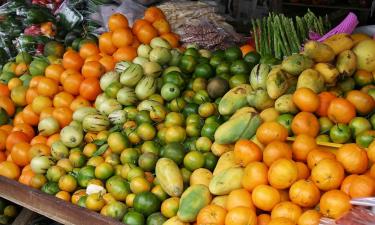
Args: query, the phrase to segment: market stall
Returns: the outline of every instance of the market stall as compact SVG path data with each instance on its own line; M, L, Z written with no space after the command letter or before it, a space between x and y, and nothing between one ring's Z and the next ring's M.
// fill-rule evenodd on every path
M373 27L367 25L354 8L338 21L313 9L328 2L311 2L314 6L297 14L281 13L282 7L300 7L311 4L307 1L251 1L246 3L210 1L165 1L161 2L93 0L87 1L18 0L5 2L0 8L0 224L44 224L33 220L41 215L62 224L193 225L263 225L374 224L375 215L369 208L374 205L375 188L375 44ZM247 26L247 32L239 32L237 21L245 15L232 15L242 4L253 4L252 13L240 27Z

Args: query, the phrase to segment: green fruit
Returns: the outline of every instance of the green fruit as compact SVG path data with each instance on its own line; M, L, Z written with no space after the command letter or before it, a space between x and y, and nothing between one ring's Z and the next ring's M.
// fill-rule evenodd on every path
M177 197L181 195L183 191L183 177L180 170L178 166L173 160L166 158L162 158L160 159L159 159L156 165L155 171L156 177L163 190L170 196Z
M264 55L266 56L262 56L259 62L259 63L264 64L270 65L271 66L280 64L280 60L277 59L270 55Z
M125 201L127 196L130 192L130 186L128 182L124 179L121 177L117 175L115 175L108 179L105 186L107 191L112 194L114 198L118 201Z
M79 46L81 41L82 41L82 38L76 38L72 43L71 45L74 50L77 51L79 50Z
M209 78L213 76L214 72L212 68L209 64L207 64L201 63L197 65L195 69L194 74L196 77L200 77L208 79Z
M181 197L180 202L179 208L177 214L178 217L181 221L186 222L193 222L195 221L200 210L204 207L209 204L212 198L210 191L207 186L201 184L197 184L187 188Z
M146 152L141 155L140 156L138 159L138 164L139 166L142 170L150 172L154 170L158 159L157 155L156 155L153 153Z
M369 121L366 118L362 117L355 117L350 121L349 126L351 128L352 132L354 138L361 133L368 130L371 130L371 125Z
M23 75L19 77L22 82L23 82L23 86L28 87L29 87L29 84L32 78L32 76L28 74L23 74Z
M330 130L334 125L334 123L327 117L321 117L319 118L320 130L320 134L324 134L329 132Z
M320 136L319 134L316 138L316 141L319 142L331 142L331 140L328 134L321 134Z
M87 187L88 183L90 180L95 178L95 167L93 166L86 166L82 168L81 168L78 173L77 178L78 184L82 187Z
M41 191L45 193L50 195L54 195L60 191L59 186L58 188L58 183L56 182L50 182L52 181L48 182L42 186Z
M152 121L150 117L149 111L143 110L141 112L140 110L137 114L136 113L135 120L137 124L148 123L152 123Z
M337 124L331 128L330 132L330 136L331 140L335 143L346 143L350 140L352 135L350 127L348 125L340 123Z
M159 211L160 209L160 201L156 195L150 192L144 192L137 194L134 200L133 204L135 211L139 212L146 216L148 216L155 212Z
M135 164L137 163L139 157L139 153L137 149L133 148L127 148L121 152L120 159L121 163L124 164L128 163Z
M112 176L114 173L114 169L111 164L105 162L100 164L95 168L95 174L96 178L103 180L105 180Z
M218 65L217 65L216 69L216 73L217 75L225 73L229 73L230 71L231 64L229 62L225 62L225 61L223 62Z
M8 84L8 83L11 79L15 77L15 74L11 72L2 72L0 76L0 83L7 84Z
M211 152L205 152L204 155L205 160L204 167L205 168L210 169L208 170L213 171L215 168L218 161L218 157Z
M188 103L184 109L183 110L183 115L186 117L191 114L197 114L198 112L199 105L194 103Z
M172 160L178 165L182 163L184 158L185 154L184 146L180 143L169 143L162 147L160 152L160 156L164 158L168 158Z
M65 51L64 46L64 45L56 41L51 41L47 43L46 44L44 47L44 55L47 56L55 56L59 58L63 58L62 57Z
M49 65L47 61L40 59L35 59L30 63L29 70L30 74L33 76L39 75L43 75L46 67Z
M246 79L248 79L248 75L244 74L237 74L233 76L229 79L229 84L230 88L234 88L242 84L246 84L248 80Z
M17 64L22 63L30 64L30 63L32 60L32 56L27 52L21 52L17 54L16 58L16 62Z
M204 166L205 161L204 156L201 152L195 151L190 151L190 152L186 154L183 161L184 163L184 167L191 171L193 171Z
M371 125L372 125L372 129L375 129L375 114L373 114L370 119Z
M250 68L248 64L243 60L237 60L231 63L230 70L231 74L246 74L248 78L248 74L250 73Z
M181 168L180 170L181 176L182 174L182 179L184 184L189 184L190 178L190 177L192 173L191 171L185 168Z
M140 213L138 212L129 212L123 217L122 222L128 225L143 225L145 224L145 220L144 216Z
M238 59L241 59L242 57L242 53L239 47L235 46L231 47L230 47L225 50L225 56L226 60L233 62L234 61Z
M205 90L200 90L196 92L194 98L194 103L199 104L197 105L202 104L206 102L209 102L210 100L210 98L208 92Z
M210 62L209 62L212 67L216 68L225 61L225 56L218 54L220 55L215 55L211 57Z
M368 130L361 133L356 136L356 143L360 146L364 148L368 148L371 143L375 140L375 131L373 130Z
M181 69L184 73L190 73L194 72L195 68L197 64L197 61L193 56L189 55L183 55L181 59L179 65Z
M176 85L172 83L167 83L165 84L164 84L161 90L161 95L165 100L170 101L173 99L177 98L180 94L180 90L177 85Z
M113 201L107 204L107 216L108 216L117 220L121 220L123 218L127 211L127 207L124 203L117 201Z
M207 137L212 141L216 140L215 139L215 133L218 128L221 125L217 122L213 122L211 123L205 123L201 130L201 136L203 137Z
M163 80L163 84L170 83L177 85L178 87L182 87L184 85L184 81L180 72L176 71L172 71L162 76Z
M254 51L248 53L244 56L244 60L250 67L254 67L257 63L258 64L261 58L260 54Z
M80 197L77 203L77 205L81 207L86 208L86 203L87 195L83 195L85 196Z
M291 124L294 117L292 114L282 114L277 117L277 122L284 126L288 131L289 136L292 135Z
M200 55L197 49L195 48L187 48L185 52L184 53L185 56L193 56L194 58L198 58Z
M163 225L164 222L167 221L167 218L163 216L160 212L157 212L152 214L147 218L146 225Z
M9 117L6 111L2 108L0 108L0 126L3 125L7 124L9 121Z
M337 87L345 93L346 92L353 90L355 87L355 82L353 78L349 77L348 77L344 79L339 82L338 81Z
M113 82L109 85L108 86L104 91L105 94L110 98L116 98L118 91L124 86L120 83L121 82L115 81Z

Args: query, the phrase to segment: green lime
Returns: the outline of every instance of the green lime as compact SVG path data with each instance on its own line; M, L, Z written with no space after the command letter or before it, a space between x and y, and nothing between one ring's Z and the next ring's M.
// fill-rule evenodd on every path
M323 134L328 133L334 124L328 117L321 117L319 118L320 130L320 134Z
M182 113L184 113L182 114L186 117L191 114L197 114L198 112L199 105L195 103L188 103L185 108L184 108Z
M205 152L204 155L205 160L204 167L205 168L210 169L208 170L213 171L215 169L218 159L217 155L216 157L212 152Z
M351 128L353 135L354 138L361 133L367 130L371 130L371 126L370 121L363 117L355 117L350 121L349 126Z
M368 148L371 143L375 140L375 131L373 130L368 130L363 132L358 135L357 135L356 139L356 143L363 148Z
M225 61L225 57L224 54L216 54L218 55L213 55L210 60L209 63L212 67L217 68L218 66L219 65Z
M276 120L278 123L282 125L288 130L288 134L291 135L292 135L291 124L294 117L292 114L282 114L278 116Z
M186 102L182 97L180 97L173 99L170 103L169 108L171 111L176 112L181 112L185 107L187 103Z
M81 207L86 208L86 201L88 196L87 195L83 195L85 196L80 197L77 203L77 205Z
M186 154L183 161L184 165L185 168L191 171L193 171L204 166L205 160L204 156L201 152L197 151L190 151L190 152Z
M2 108L0 108L0 126L3 125L7 124L9 121L9 117L6 111Z
M230 72L230 68L231 64L229 62L225 62L225 61L221 63L216 67L216 73L217 75L225 73L229 73Z
M114 173L114 169L111 164L105 162L100 164L95 168L95 174L96 178L103 180L105 180L112 176Z
M126 114L128 119L131 120L135 120L138 113L138 111L136 107L134 106L128 106L123 109L123 110Z
M229 84L230 88L233 88L239 86L237 85L245 84L249 81L248 80L249 75L245 74L237 74L233 76L229 79Z
M185 154L184 146L180 143L170 143L165 145L161 148L160 155L162 156L160 157L172 159L177 165L181 164L183 161Z
M254 51L252 51L248 53L244 56L244 61L250 65L252 67L259 63L259 62L261 58L260 54Z
M197 65L195 69L194 74L196 77L200 77L208 79L209 78L213 76L214 72L211 66L207 63L201 63Z
M209 102L211 100L207 91L205 90L200 90L198 91L197 91L194 97L194 103L198 104L202 104L206 102Z
M147 152L140 155L140 156L138 160L138 164L139 166L142 170L150 172L154 170L157 162L158 158L155 154Z
M149 111L143 110L141 111L140 111L136 114L135 119L135 120L137 124L148 123L153 123L153 121L151 120Z
M272 65L276 65L280 64L280 60L270 55L264 55L266 56L262 56L259 62L262 64L266 64L272 66Z
M143 177L145 176L144 171L139 167L133 167L132 169L131 167L127 175L128 182L129 181L130 181L135 178L137 177L141 177L139 176Z
M331 142L330 138L328 134L321 134L317 136L316 139L317 142Z
M189 184L190 180L190 175L191 177L192 172L186 168L181 168L180 171L183 178L183 182L186 184Z
M151 214L160 210L160 207L161 203L157 196L151 192L144 192L137 194L134 200L133 204L135 211L139 212L147 216L151 215Z
M193 56L189 55L183 55L180 61L180 67L182 71L186 73L190 73L194 72L195 68L197 64L197 61Z
M222 74L218 74L218 78L219 77L226 80L228 83L229 81L231 77L232 76L228 73L220 73Z
M127 148L121 152L120 159L121 163L124 164L129 163L136 164L138 160L139 156L139 151L135 148Z
M163 216L160 212L156 212L154 213L149 216L148 217L146 223L146 225L163 225L164 222L167 221L167 218Z
M160 146L157 142L151 141L145 141L141 146L141 152L144 153L152 153L156 155L157 156L159 156L160 152Z
M56 41L51 41L47 43L46 43L44 47L44 52L43 52L45 56L55 56L61 58L62 58L63 55L65 51L64 45Z
M182 87L184 85L184 81L180 72L176 71L172 71L162 76L163 80L163 84L170 83L177 85L178 87Z
M122 222L126 224L127 225L144 225L145 223L145 219L143 215L141 213L137 212L127 212L123 218Z
M230 70L231 74L249 74L250 72L250 68L248 64L243 60L237 60L233 61L230 67Z
M128 182L126 180L119 176L113 176L107 180L106 183L106 189L108 192L108 193L112 194L114 198L118 201L125 201L127 196L130 192L130 186Z
M15 77L15 74L11 72L2 72L0 75L0 83L7 84L8 84L8 83L11 79Z
M106 215L117 220L121 220L123 218L127 211L127 207L126 204L123 203L118 201L111 201L111 202L107 204L107 213Z
M32 56L27 52L21 52L17 54L16 59L15 59L17 64L22 63L30 64L30 63L32 60Z
M60 191L59 186L58 188L58 184L59 183L50 181L48 182L42 186L41 191L50 195L54 195Z
M197 49L195 48L187 48L184 53L184 55L193 56L195 58L201 57L200 56L200 55Z
M29 67L29 71L32 76L41 75L43 75L46 67L49 65L47 61L40 59L35 59L30 63Z
M88 183L90 180L95 178L95 167L93 166L89 166L89 165L80 169L78 173L77 178L78 184L82 187L87 187Z
M331 128L329 135L330 135L330 139L335 143L341 143L339 144L346 143L351 139L352 133L350 127L347 125L342 123L338 123Z
M242 53L239 47L235 46L231 47L230 47L225 50L225 57L228 61L232 61L231 62L242 58Z
M71 46L72 44L72 48L76 51L79 51L79 47L80 43L82 40L82 38L77 38L72 42Z
M201 130L201 136L206 137L208 137L212 142L214 139L214 135L216 130L220 125L219 123L215 122L211 123L205 123Z
M29 87L29 84L32 78L32 77L31 75L26 73L19 77L22 82L23 82L23 86L28 87Z
M163 85L161 89L161 95L165 100L170 101L173 99L178 98L176 97L180 96L180 91L179 87L175 84L171 83L167 83Z

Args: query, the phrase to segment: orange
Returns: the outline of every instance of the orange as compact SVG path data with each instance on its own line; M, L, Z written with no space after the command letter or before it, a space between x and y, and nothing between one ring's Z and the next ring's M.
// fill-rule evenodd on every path
M52 115L59 123L60 125L60 127L64 127L68 125L72 121L73 111L68 107L58 107L54 109Z
M292 99L294 103L301 111L310 112L314 112L318 109L319 105L319 98L317 94L310 89L308 88L298 88L294 93Z
M20 166L25 166L30 163L30 160L28 154L31 145L26 142L18 142L13 146L11 151L11 155L13 162Z
M197 216L197 225L205 225L210 224L221 225L225 225L225 220L227 212L223 207L217 205L211 204L206 206L200 210Z
M271 218L269 214L260 214L257 218L257 225L266 225L270 222Z
M112 71L115 67L115 63L113 57L111 56L106 55L102 57L99 60L99 61L103 66L105 68L106 72Z
M0 96L9 96L10 92L6 84L0 83Z
M330 119L335 123L349 123L356 115L356 109L354 105L350 102L347 100L343 98L334 98L329 105L327 113L329 118Z
M345 174L343 166L337 161L333 159L323 159L312 169L311 174L311 179L314 183L320 190L325 191L331 190L339 188L344 178Z
M161 37L167 41L173 48L177 48L179 45L179 36L175 34L171 33L166 33L159 36Z
M364 92L357 90L353 90L349 92L348 92L346 96L346 98L349 102L353 104L359 114L364 115L366 115L373 111L375 107L375 100L371 96Z
M44 73L46 78L47 77L50 78L58 82L60 81L60 77L63 72L65 71L64 67L60 64L52 64L48 66L47 66Z
M93 77L88 77L90 78L87 78L83 81L82 82L79 89L80 96L90 101L94 101L96 98L101 92L100 83L98 79Z
M347 212L351 209L350 198L348 195L343 192L339 190L332 190L323 194L320 200L320 212L325 216L330 218L337 219Z
M256 138L263 144L268 144L272 142L273 141L285 141L288 136L288 132L286 128L282 125L277 122L265 122L257 129L256 134Z
M234 158L236 163L244 167L250 163L251 162L257 161L261 161L262 159L262 152L260 148L255 143L250 140L243 140L245 139L237 141L234 147Z
M171 32L171 28L167 20L163 18L162 18L155 20L152 24L152 25L157 31L159 35L165 34Z
M308 135L304 134L299 134L301 135L296 136L296 138L292 145L293 154L293 158L298 161L306 161L308 153L317 147L316 140L312 137Z
M101 57L99 54L94 55L90 56L85 59L84 63L92 61L99 61Z
M89 42L82 45L79 50L79 54L81 58L86 59L91 56L94 56L99 54L99 50L98 46L95 43Z
M38 84L37 86L37 90L39 94L44 96L51 97L55 95L59 91L58 87L58 83L54 79L45 77L46 78L41 79Z
M25 123L29 124L33 126L34 126L38 125L39 121L39 115L34 112L31 105L27 105L23 110L22 113L23 121L24 119Z
M112 39L112 32L105 32L99 36L99 48L101 52L111 55L117 50L116 46L113 44Z
M13 162L8 161L4 161L0 163L0 176L2 176L6 177L10 179L14 179L15 180L19 178L21 172L19 167Z
M280 141L274 141L267 145L263 151L263 160L266 165L269 166L274 162L279 159L284 158L291 159L292 157L292 151L291 147L287 143Z
M280 218L286 218L296 223L301 215L302 214L302 210L298 205L293 203L289 201L285 201L281 202L274 207L271 213L271 219Z
M13 116L15 112L15 106L13 102L9 97L5 96L0 96L0 108L2 108L6 111L9 116Z
M81 75L77 74L72 74L65 78L64 82L63 83L63 87L65 91L69 93L74 95L78 95L79 93L79 88L84 79L85 78Z
M121 28L114 30L112 36L112 43L118 48L128 46L132 44L133 42L133 34L129 28Z
M365 175L362 175L354 177L353 181L349 188L349 194L351 198L356 198L373 197L375 193L375 183L374 179L369 176Z
M254 47L249 44L244 44L246 45L242 45L240 48L243 56L244 56L250 52L255 51Z
M21 183L25 185L30 186L31 179L35 176L35 173L33 171L29 170L25 171L22 171L22 172L18 180Z
M52 107L46 107L40 112L39 117L39 119L42 120L48 117L52 117L52 112L53 114L54 108Z
M30 162L34 157L42 155L48 156L51 155L50 147L47 144L41 143L37 144L33 144L30 148L28 152L28 155Z
M24 133L28 136L30 140L35 136L35 132L33 128L33 127L28 124L24 123L20 123L22 124L18 124L13 127L12 131L20 131Z
M8 86L9 90L13 90L15 88L23 85L22 81L19 78L15 77L13 78L11 78L8 83Z
M90 102L82 97L83 96L77 96L72 102L70 106L70 109L74 111L80 107L89 106L91 106Z
M116 29L123 28L127 28L128 26L128 21L126 17L123 14L119 13L115 13L111 15L108 20L108 26L110 31L115 31Z
M53 106L56 107L69 107L73 100L74 100L74 96L68 92L62 91L55 95L53 99Z
M155 7L149 7L144 13L144 19L149 22L152 23L157 20L165 17L164 13L159 8Z
M307 179L310 175L310 171L306 164L305 164L301 162L296 162L296 164L298 172L298 179Z
M1 129L0 130L0 151L4 151L5 149L5 145L8 134L5 130Z
M23 112L18 112L20 113L17 113L13 120L13 124L16 125L25 123L25 121L23 119Z
M48 97L38 95L40 96L35 97L31 105L32 111L33 111L37 114L40 114L42 110L43 110L49 107L52 107L52 100Z
M27 104L31 104L34 98L39 95L36 87L30 88L30 86L26 92L26 102Z
M51 147L53 143L60 140L60 135L61 134L57 133L55 134L54 134L48 137L47 142L46 144L50 147Z
M319 106L317 110L316 109L316 114L321 117L326 117L328 114L328 108L331 101L337 97L332 93L330 92L322 92L318 94L319 100Z
M84 62L84 61L81 56L77 52L73 51L69 51L64 54L62 64L65 69L71 69L77 71L79 71L81 68Z
M293 161L289 159L281 158L283 159L279 159L272 163L268 171L268 180L271 186L276 188L279 189L284 189L289 187L297 180L298 176L298 169L294 161Z
M304 212L302 214L298 220L298 225L316 225L320 223L321 214L317 211L312 209L313 210L307 210Z
M118 48L116 52L113 55L113 59L114 57L115 62L124 61L132 61L136 56L137 58L137 52L136 48L130 46L126 46L124 47Z
M281 217L277 217L279 218L275 218L271 219L271 221L267 224L270 225L295 225L295 222L287 218Z
M311 169L317 165L321 160L326 159L335 159L335 155L331 152L327 151L323 149L317 148L315 148L308 153L307 158L307 163L309 168Z
M278 190L268 185L260 185L256 186L252 193L252 200L254 205L258 208L264 211L271 211L274 207L274 206L280 202L280 194Z
M292 185L289 190L289 196L291 201L296 204L302 207L309 208L311 208L318 204L320 199L320 191L316 185L311 181L302 179L297 181L293 184Z
M98 78L105 73L105 68L100 62L96 61L91 61L84 63L83 67L82 65L81 73L84 77L88 78L89 77L93 77Z
M251 209L246 207L239 206L228 211L228 212L225 219L225 225L256 225L257 223L257 217L254 211L254 210Z
M248 164L244 170L244 174L242 180L242 185L246 190L251 191L257 186L263 184L268 184L268 170L267 166L263 163L259 162L252 162Z
M24 133L20 131L13 131L7 136L6 143L5 142L7 151L11 151L14 145L20 142L29 142L30 138Z
M65 191L59 191L59 192L55 194L55 197L63 200L69 202L71 198L71 196L69 192Z
M10 134L13 128L14 127L10 124L8 124L0 126L0 129L6 132L8 136L9 133Z
M350 188L353 183L354 179L360 175L353 174L348 176L346 176L341 185L340 190L349 195Z
M339 148L336 155L337 160L342 164L346 171L347 172L353 174L358 174L363 173L367 170L368 166L368 159L366 151L357 145L357 144L352 143L350 144L346 144Z
M147 25L152 25L149 22L143 19L139 19L135 20L135 21L132 28L132 33L136 35L142 26Z
M73 75L73 74L77 75L81 75L79 72L71 69L68 69L64 71L60 76L60 82L62 85L64 81L69 75Z
M28 65L26 63L22 62L18 64L15 69L15 75L18 76L22 75L23 74L28 71Z
M142 26L141 26L138 31L137 30L136 36L139 41L144 44L149 44L153 38L157 37L158 34L156 29L153 26L146 24Z
M318 120L315 116L315 115L309 112L300 112L294 117L292 121L291 128L294 134L297 135L304 134L308 135L312 137L316 137L318 134L320 129L320 125Z
M245 189L236 189L238 190L234 190L229 193L226 204L226 209L229 211L237 207L243 206L244 207L251 208L249 209L255 210L254 206L253 206L251 194Z

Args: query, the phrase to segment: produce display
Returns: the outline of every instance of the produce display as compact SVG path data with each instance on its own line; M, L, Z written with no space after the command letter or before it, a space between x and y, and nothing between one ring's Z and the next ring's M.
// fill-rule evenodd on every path
M56 41L46 42L42 55L34 56L24 50L4 65L0 77L0 175L77 205L131 225L205 225L209 224L226 225L317 225L322 217L338 220L352 209L351 199L375 196L375 40L364 34L336 34L322 42L306 41L301 52L297 50L281 60L262 50L255 51L250 45L228 47L222 50L211 51L192 45L180 48L179 37L160 8L151 7L130 27L126 17L118 13L111 15L108 21L109 30L95 39L76 39L64 45ZM281 21L293 23L289 19L272 15L268 19L272 23ZM275 41L281 47L295 48L297 43ZM306 21L313 17L309 11Z

